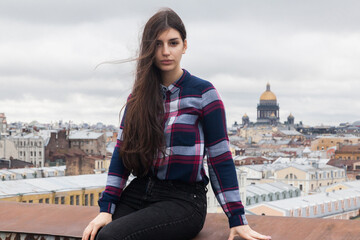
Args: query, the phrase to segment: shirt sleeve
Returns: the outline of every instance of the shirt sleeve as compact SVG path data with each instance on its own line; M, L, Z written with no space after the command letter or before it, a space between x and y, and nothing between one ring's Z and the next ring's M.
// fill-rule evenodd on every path
M234 162L232 156L229 146L229 140L227 134L227 132L224 105L218 93L214 87L211 85L202 92L202 119L205 143L205 147L208 159L207 159L210 181L216 197L222 208L229 220L230 227L248 224L245 216L244 207L241 201Z
M115 211L116 204L119 200L121 194L126 185L130 173L125 167L123 163L122 159L120 155L120 148L123 142L122 135L123 130L124 126L124 122L126 111L125 109L118 134L117 141L111 160L105 189L102 194L101 198L99 199L98 204L100 208L100 212L107 212L113 214Z

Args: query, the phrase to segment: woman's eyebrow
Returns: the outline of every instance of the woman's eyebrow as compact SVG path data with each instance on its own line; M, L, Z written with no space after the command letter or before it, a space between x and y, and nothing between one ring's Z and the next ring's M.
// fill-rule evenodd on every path
M179 40L179 39L177 36L176 38L172 38L166 41L172 41ZM163 40L158 39L155 41L159 42L163 42Z

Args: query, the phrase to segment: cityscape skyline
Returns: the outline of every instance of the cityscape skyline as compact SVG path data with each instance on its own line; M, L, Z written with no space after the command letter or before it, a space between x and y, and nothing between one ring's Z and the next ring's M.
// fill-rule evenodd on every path
M285 122L290 112L295 118L295 123L301 121L306 125L316 126L321 124L337 126L341 123L360 121L360 94L360 73L356 64L360 61L360 16L357 12L360 2L351 0L346 2L318 0L307 3L279 0L271 1L228 1L219 6L218 1L174 2L160 0L148 2L108 1L101 3L97 1L64 1L53 3L46 1L4 1L0 2L0 29L8 34L0 35L0 111L6 114L8 122L29 122L36 120L42 124L58 121L95 124L99 122L119 126L119 113L131 90L135 63L131 62L120 64L98 64L108 61L126 59L136 56L142 26L155 11L162 7L171 7L182 17L188 32L188 48L181 65L194 75L212 82L222 97L226 110L228 127L236 121L240 122L245 112L252 121L256 121L256 106L269 81L280 107L280 121Z

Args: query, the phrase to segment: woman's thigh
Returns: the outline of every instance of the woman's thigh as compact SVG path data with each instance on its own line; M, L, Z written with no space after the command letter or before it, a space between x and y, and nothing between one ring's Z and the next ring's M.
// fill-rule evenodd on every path
M106 240L110 239L115 240L150 240L154 239L159 240L178 240L176 239L183 240L194 238L202 228L205 219L206 211L206 205L204 209L199 209L198 205L187 202L171 201L161 201L150 205L140 210L136 211L114 220L103 228L98 235L98 240Z

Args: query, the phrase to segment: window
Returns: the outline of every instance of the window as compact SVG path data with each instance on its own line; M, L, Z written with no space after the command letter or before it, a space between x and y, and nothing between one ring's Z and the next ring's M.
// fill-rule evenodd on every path
M39 156L40 158L42 154L40 150L38 156L39 154Z
M59 197L55 197L55 204L59 204Z
M303 189L303 186L304 185L300 184L299 187L299 188L302 192Z
M20 156L22 156L22 151L20 151Z
M30 154L31 158L33 156L33 152L31 150Z
M61 198L61 204L65 204L65 197L63 195Z
M92 192L90 195L90 206L93 206L94 204L94 195Z
M80 203L79 199L79 195L76 195L76 205L79 205L79 201Z
M321 204L321 213L324 214L325 212L325 204Z
M74 195L70 196L70 205L74 205L74 196L72 196Z
M49 204L49 198L46 198L45 201L46 204Z
M317 215L317 206L313 206L313 209L314 215Z
M87 206L88 206L88 194L85 194L85 199L84 203L85 201L84 205Z
M39 203L43 203L43 199L39 199Z
M29 200L29 203L33 203L33 200Z
M328 205L328 211L331 212L332 210L331 202L329 202Z
M36 151L34 151L34 155L36 158Z

